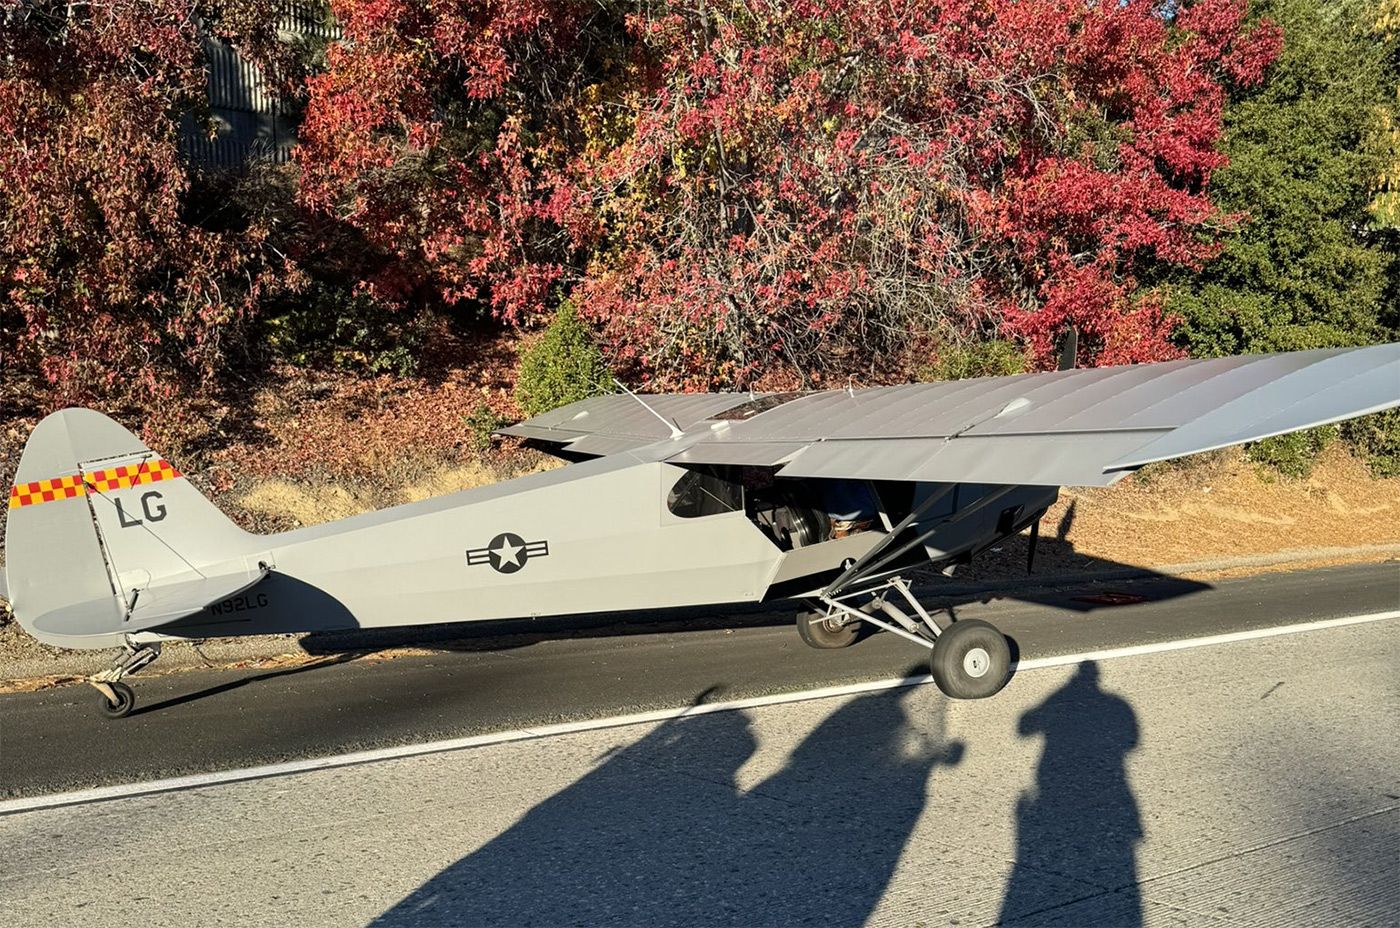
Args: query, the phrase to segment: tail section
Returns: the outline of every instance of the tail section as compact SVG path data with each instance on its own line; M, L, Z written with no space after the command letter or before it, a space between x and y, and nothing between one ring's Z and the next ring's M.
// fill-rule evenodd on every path
M161 600L161 590L202 588L213 575L226 582L231 568L255 581L258 572L239 563L251 539L193 487L173 464L158 456L122 426L95 411L74 408L52 414L35 428L24 449L10 494L6 540L6 577L11 607L24 629L43 641L67 647L104 647L121 642L123 634L153 625L154 614L142 622L142 600Z

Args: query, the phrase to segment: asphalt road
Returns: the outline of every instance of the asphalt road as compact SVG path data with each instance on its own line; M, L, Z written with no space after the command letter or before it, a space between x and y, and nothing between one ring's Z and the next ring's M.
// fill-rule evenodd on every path
M1400 924L1400 744L1396 738L1400 618L1277 635L1026 669L998 699L949 701L930 686L890 688L537 738L0 816L0 919L7 928L292 925L302 928L511 928L585 925L618 928L821 926L1004 928L1375 928Z
M876 634L843 651L818 652L801 645L785 613L726 619L712 616L658 626L637 622L570 633L559 625L531 626L439 644L435 653L384 660L330 656L321 664L272 670L204 671L134 679L139 707L130 718L112 722L98 716L95 693L85 686L0 696L0 795L15 797L238 767L463 735L924 672L926 653L888 634ZM1400 608L1400 565L1392 562L1266 575L1205 585L1167 577L1018 592L1015 598L962 605L958 615L990 620L1013 638L1023 658L1046 657Z

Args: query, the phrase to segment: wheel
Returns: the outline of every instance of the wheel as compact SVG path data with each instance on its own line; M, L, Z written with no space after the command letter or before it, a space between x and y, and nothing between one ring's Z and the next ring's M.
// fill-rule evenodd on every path
M838 620L828 616L823 612L811 610L800 610L797 615L796 622L799 635L804 643L816 649L836 649L846 647L854 643L859 634L860 623L853 620L838 624Z
M950 697L964 699L986 698L996 693L1005 685L1010 673L1011 650L1007 640L993 625L977 620L956 621L940 634L935 641L930 660L931 673L939 689Z
M100 694L100 709L104 716L112 719L123 718L130 714L135 704L134 693L130 686L120 682L114 682L108 684L116 697L116 702L109 701L106 696Z

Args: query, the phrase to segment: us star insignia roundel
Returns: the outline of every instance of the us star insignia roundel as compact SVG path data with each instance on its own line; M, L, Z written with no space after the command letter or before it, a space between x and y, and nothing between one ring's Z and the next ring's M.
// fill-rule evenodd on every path
M497 572L509 574L521 570L530 559L549 555L548 542L544 540L529 542L524 541L518 534L507 532L496 535L486 547L467 550L466 557L468 566L488 564Z

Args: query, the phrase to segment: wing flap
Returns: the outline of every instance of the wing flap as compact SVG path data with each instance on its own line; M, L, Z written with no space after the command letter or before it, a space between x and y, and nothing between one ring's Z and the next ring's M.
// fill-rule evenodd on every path
M882 439L820 442L810 446L779 471L782 476L932 482L976 482L997 484L1109 486L1123 477L1123 473L1104 473L1102 462L1131 452L1163 434L1159 429L1051 435L1039 434L966 436L954 439Z

